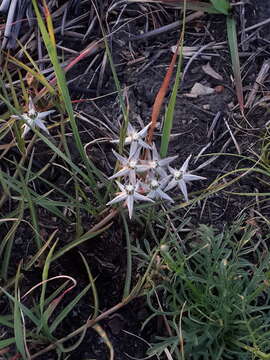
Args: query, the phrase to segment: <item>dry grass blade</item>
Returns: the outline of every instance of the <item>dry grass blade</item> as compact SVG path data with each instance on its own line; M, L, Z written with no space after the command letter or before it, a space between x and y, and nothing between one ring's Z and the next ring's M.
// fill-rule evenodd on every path
M170 64L162 84L158 93L155 100L152 111L151 122L151 126L149 130L148 137L148 143L151 144L153 140L153 135L155 127L156 128L158 119L164 99L166 95L169 85L173 72L177 57L180 43L180 41L177 46L177 49L173 56Z
M93 326L94 330L98 333L103 340L104 342L107 346L109 350L110 354L109 360L114 360L114 350L112 345L109 339L109 338L103 328L98 324L97 324Z
M245 105L246 108L251 108L254 103L256 96L260 86L262 87L264 82L266 79L269 73L270 67L270 62L269 60L265 60L256 79L256 80L254 83L252 90L251 90Z
M167 108L166 110L164 122L162 132L162 139L161 143L160 152L161 157L166 157L170 141L171 133L173 125L177 95L179 89L181 74L183 55L183 50L184 38L186 22L186 5L183 10L183 16L182 29L179 41L177 45L176 52L179 53L179 57L177 67L174 84Z
M230 51L233 70L237 97L241 113L245 112L244 111L244 104L243 89L241 75L240 63L239 59L238 44L237 37L236 22L234 18L230 16L227 16L227 33Z
M206 3L196 0L188 0L186 5L187 9L187 10L202 11L210 13L220 13L220 11L215 8L212 4ZM177 8L179 8L183 9L185 5L185 0L128 0L128 2L154 3L158 3Z

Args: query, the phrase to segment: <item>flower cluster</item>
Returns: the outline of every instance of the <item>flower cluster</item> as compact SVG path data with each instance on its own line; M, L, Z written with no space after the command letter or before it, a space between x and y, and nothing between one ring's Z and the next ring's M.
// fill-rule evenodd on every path
M172 168L170 165L179 155L164 158L160 158L159 154L154 143L151 146L144 141L151 123L138 132L129 124L127 130L127 135L123 144L130 146L129 156L125 157L112 150L114 155L119 162L121 169L108 179L112 179L123 178L123 184L116 180L117 185L120 190L115 198L106 204L111 205L123 201L125 206L127 206L130 219L132 216L135 201L145 201L154 203L154 200L164 200L173 203L174 201L166 192L178 186L184 197L185 201L188 201L187 183L197 180L204 180L205 178L200 176L194 175L188 172L188 166L191 156L189 156L179 170ZM146 158L142 158L142 150L145 150ZM113 140L112 143L119 143L120 140Z
M24 120L22 138L24 138L29 131L33 128L37 127L49 134L49 132L45 125L44 126L43 119L44 119L49 115L55 112L55 110L51 110L43 112L37 112L34 105L33 101L31 97L29 97L29 109L27 113L23 113L23 114L19 116L17 115L12 115L12 118L17 119L22 119Z

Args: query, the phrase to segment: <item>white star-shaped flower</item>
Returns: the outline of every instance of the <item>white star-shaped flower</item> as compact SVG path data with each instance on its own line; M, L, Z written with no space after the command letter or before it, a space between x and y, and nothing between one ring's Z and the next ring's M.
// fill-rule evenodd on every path
M181 168L178 170L174 169L169 166L169 170L173 177L171 181L169 182L164 191L168 191L175 187L177 184L183 194L186 201L187 203L188 201L188 195L186 183L197 180L204 180L207 178L200 176L194 175L188 172L187 170L191 155L185 160L185 161Z
M51 110L43 112L37 112L34 105L31 97L29 97L29 108L28 113L24 113L20 116L16 115L12 115L13 118L17 119L21 119L21 118L25 121L24 128L22 135L23 139L24 138L31 128L38 127L44 131L48 134L49 134L49 132L42 120L46 118L50 114L55 112L55 110Z
M110 177L108 178L111 179L117 178L123 176L128 176L131 183L131 184L135 184L136 182L136 173L143 172L147 170L148 170L148 166L141 164L139 159L140 149L137 149L137 150L134 155L127 158L119 154L113 150L112 151L115 156L120 163L121 165L121 169L116 173Z
M168 195L163 191L164 188L168 182L168 181L171 177L171 175L170 175L160 180L158 180L155 178L151 178L148 185L149 189L149 193L147 195L148 198L153 199L164 199L171 202L174 202L174 200Z
M167 176L168 175L165 169L169 166L168 165L178 157L178 155L164 158L162 159L159 154L156 148L155 143L153 143L152 148L152 159L142 161L143 164L148 165L148 168L152 170L158 174L162 178Z
M142 147L147 149L151 149L151 146L148 144L143 140L146 136L151 123L145 126L142 130L138 131L129 123L127 128L127 132L126 137L124 143L126 145L130 145L130 156L132 156L136 153L137 149ZM119 138L118 140L113 140L110 142L114 143L118 143L120 142Z
M126 202L124 203L128 208L129 215L130 219L132 218L134 203L135 200L140 201L146 201L154 203L154 201L146 196L142 195L137 191L139 187L139 184L134 184L136 185L130 184L124 185L116 181L117 184L121 191L118 194L115 198L107 203L107 205L111 205L122 201Z

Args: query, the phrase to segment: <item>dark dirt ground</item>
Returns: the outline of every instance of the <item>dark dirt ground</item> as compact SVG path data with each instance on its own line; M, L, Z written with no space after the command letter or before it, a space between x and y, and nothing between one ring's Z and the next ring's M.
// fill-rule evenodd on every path
M209 143L206 153L217 153L222 151L223 145L231 139L224 120L227 120L243 154L250 154L251 150L258 151L262 135L269 117L269 109L259 106L247 111L246 121L240 122L239 108L231 109L237 104L231 78L231 64L227 44L222 49L205 51L194 60L186 73L177 101L170 154L179 154L178 164L182 163L190 153L197 154ZM129 36L139 34L144 31L148 22L149 30L168 24L178 19L179 13L175 10L145 4L144 9L149 12L155 11L155 18L148 14L147 21L142 13L142 6L131 4L124 9L120 4L109 16L108 25L113 34L109 39L114 60L121 84L126 86L129 101L131 122L139 127L141 123L148 124L156 94L159 89L172 55L169 48L176 44L179 33L177 29L145 40L129 41ZM100 309L104 311L121 301L124 281L126 256L124 231L115 224L109 231L80 248L89 263L94 274L100 301ZM138 336L151 342L157 334L157 323L153 322L142 332L140 329L143 322L150 314L143 299L139 298L100 323L108 335L114 348L116 360L127 360L131 356L138 359L146 356L147 345ZM224 191L215 193L203 201L189 212L194 226L198 223L210 224L222 229L224 224L232 221L244 210L252 215L255 198L237 196ZM75 106L75 110L88 118L92 123L97 118L100 122L97 127L84 123L81 128L86 131L85 144L95 138L113 136L107 131L110 126L116 134L121 118L120 107L114 95L94 100L84 101ZM270 26L263 26L249 32L250 37L240 49L244 89L247 96L265 59L269 59L270 43ZM72 100L90 98L116 91L108 65L105 70L101 85L99 69L91 67L88 73L84 73L93 59L91 56L75 67L68 75L68 80L81 77L69 84ZM211 41L217 43L226 41L224 16L206 15L187 25L185 39L185 46L203 46ZM78 349L73 352L69 359L83 360L94 359L99 360L108 359L107 348L94 330L88 330L87 334ZM61 273L67 273L79 281L79 285L71 296L75 296L87 283L87 275L76 250L66 254L52 270L51 276ZM217 176L237 167L239 159L227 156L220 156L217 160L197 173L208 178L207 183L193 183L191 190L195 192L210 184ZM86 295L55 335L59 338L83 324L91 311L91 300ZM270 18L270 7L265 0L245 2L245 28ZM95 145L89 151L89 155L108 175L112 170L114 159L107 156L110 146L108 142ZM233 185L229 190L235 192L265 192L265 187L251 174ZM14 264L30 255L29 247L25 248L29 236L22 227L17 237L17 247L14 251ZM40 212L43 231L56 227L61 227L62 241L68 241L72 229L48 217L48 214ZM182 94L189 93L196 81L211 87L220 86L221 91L193 99ZM223 81L216 80L202 72L202 66L208 62L223 77ZM40 278L39 270L25 272L25 289ZM62 187L66 179L57 168L53 174L48 174L48 179ZM65 38L70 49L82 50L85 44ZM232 139L223 152L230 153L238 152ZM208 136L209 130L217 113L221 114L212 135ZM264 216L269 217L269 206L267 202L262 205L260 210ZM269 77L260 89L263 94L269 93ZM91 218L84 214L83 222L87 228L91 226ZM122 8L122 18L133 21L115 23ZM195 165L191 163L191 167L195 168L208 158L201 158ZM49 353L39 359L55 359L54 355ZM160 134L157 130L155 142L159 142ZM239 22L239 30L242 26L238 12L236 12ZM185 208L179 211L179 215L187 213ZM46 163L46 155L40 161ZM184 68L189 60L184 59ZM101 53L97 59L103 58ZM143 230L138 229L138 235Z

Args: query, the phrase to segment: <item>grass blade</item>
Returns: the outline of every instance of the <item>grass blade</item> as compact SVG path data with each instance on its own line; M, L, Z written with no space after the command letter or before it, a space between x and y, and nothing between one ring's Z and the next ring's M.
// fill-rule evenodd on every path
M75 247L92 238L97 236L107 229L112 225L110 224L95 232L89 233L89 232L83 235L79 238L72 241L66 245L62 247L59 251L54 254L51 260L52 261L54 261L61 256Z
M210 0L213 5L219 13L221 13L225 15L228 15L229 13L230 5L228 0Z
M155 100L152 111L151 120L151 124L148 135L148 139L147 140L149 144L151 144L153 140L154 131L157 125L158 118L164 101L173 71L176 61L178 52L178 48L177 46L177 50L174 54L166 74L162 84L155 99Z
M3 339L5 340L0 340L0 349L3 349L9 346L15 342L15 338L13 337L14 338Z
M124 227L126 236L127 256L127 264L126 269L127 267L126 273L125 284L124 286L123 299L127 298L130 293L131 284L132 272L132 265L131 246L131 242L130 233L126 219L123 213L122 214L122 218L124 223Z
M71 100L65 77L64 73L59 63L58 58L57 52L55 44L55 40L53 34L52 22L50 18L50 14L45 2L43 2L45 6L46 18L48 29L48 31L46 27L41 16L36 0L32 0L38 23L40 31L42 35L44 43L46 47L51 61L54 68L61 99L63 102L70 121L71 126L76 145L83 161L86 167L89 179L88 181L91 183L92 189L99 203L102 203L102 197L97 189L96 182L93 174L94 174L103 180L103 178L92 162L88 158L85 153L80 137L74 114Z
M23 315L19 305L20 300L18 283L19 281L21 264L20 264L17 271L15 281L15 289L14 310L14 332L16 345L18 350L23 358L24 359L28 359L27 353L25 345L25 331L23 322L22 317Z
M177 67L177 71L175 80L172 93L170 97L169 103L166 111L163 129L162 134L161 146L160 153L161 157L165 157L167 153L170 139L171 132L173 124L174 114L176 102L177 94L179 88L181 73L182 62L183 56L182 57L183 42L184 40L185 26L186 8L184 8L183 17L182 30L180 39L176 51L177 55L179 50L180 50L179 58ZM179 48L180 44L180 49Z
M52 324L50 325L49 329L51 334L54 332L59 325L66 317L72 310L74 307L86 293L87 293L91 286L91 284L88 284L72 301L68 303L68 304L54 320Z
M209 13L215 14L219 14L220 12L217 8L211 4L196 0L146 0L129 0L127 1L132 3L136 2L145 3L145 2L149 3L159 3L177 8L184 9L185 5L185 1L186 1L186 8L187 10L198 11L203 11ZM217 0L215 1L219 1L221 0Z
M243 91L241 75L240 63L239 59L238 44L237 37L236 22L234 18L231 15L227 16L227 32L228 40L230 51L231 59L235 82L236 92L240 110L243 114L244 108L244 102Z

